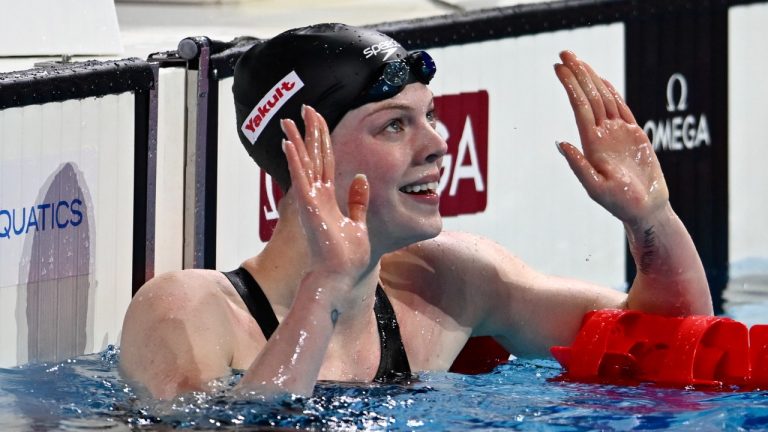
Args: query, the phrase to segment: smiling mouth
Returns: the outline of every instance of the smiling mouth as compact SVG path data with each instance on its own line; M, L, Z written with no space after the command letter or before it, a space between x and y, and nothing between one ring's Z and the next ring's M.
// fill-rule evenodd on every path
M427 182L429 183L407 185L399 189L402 192L409 194L422 195L433 194L437 193L438 186L438 182Z

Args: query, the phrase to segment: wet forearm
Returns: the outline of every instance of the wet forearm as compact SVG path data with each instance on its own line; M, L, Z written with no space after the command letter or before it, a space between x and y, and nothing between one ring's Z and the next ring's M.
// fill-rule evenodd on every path
M305 277L288 314L246 372L239 384L239 388L244 391L251 391L262 394L286 394L311 395L338 317L338 311L327 297L328 286L339 282L322 276L310 274Z
M632 309L669 315L712 314L712 304L708 285L701 261L692 240L685 227L668 204L651 217L631 223L625 223L630 249L636 265L637 273L627 300L627 306Z

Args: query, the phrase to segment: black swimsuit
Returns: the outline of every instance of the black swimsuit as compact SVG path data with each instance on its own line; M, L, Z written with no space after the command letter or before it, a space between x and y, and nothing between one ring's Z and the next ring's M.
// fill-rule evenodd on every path
M380 363L374 381L380 382L407 379L411 377L411 372L407 356L402 341L397 320L391 304L382 287L378 285L376 291L374 308L380 340ZM266 339L269 339L276 329L279 323L273 310L264 292L248 271L241 267L233 271L223 273L229 280L242 298L248 309L259 325Z

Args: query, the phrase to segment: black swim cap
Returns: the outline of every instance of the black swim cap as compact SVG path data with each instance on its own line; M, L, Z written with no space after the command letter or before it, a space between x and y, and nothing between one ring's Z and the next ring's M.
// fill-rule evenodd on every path
M331 132L348 111L369 102L386 99L395 95L408 83L418 81L428 83L434 73L434 64L426 53L422 53L429 61L425 67L405 68L401 84L393 87L386 83L379 85L378 91L368 92L369 88L377 83L376 78L386 70L393 69L395 74L400 73L398 68L389 68L388 64L398 60L411 61L412 56L400 44L390 37L375 31L338 24L321 24L287 31L254 46L244 53L235 66L233 88L238 134L247 151L260 167L273 177L284 192L290 187L290 175L281 145L284 135L279 124L280 119L289 118L294 120L304 134L300 113L302 104L312 106L324 117Z

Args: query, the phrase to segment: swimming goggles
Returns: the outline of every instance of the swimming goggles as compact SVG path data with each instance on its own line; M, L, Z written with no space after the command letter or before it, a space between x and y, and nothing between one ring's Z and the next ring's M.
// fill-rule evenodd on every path
M404 58L388 62L383 65L379 74L372 84L367 90L363 92L358 100L358 105L376 101L380 101L394 96L400 92L409 82L409 75L412 73L418 81L424 84L428 84L434 76L436 72L436 66L434 61L430 55L424 51L412 51Z

